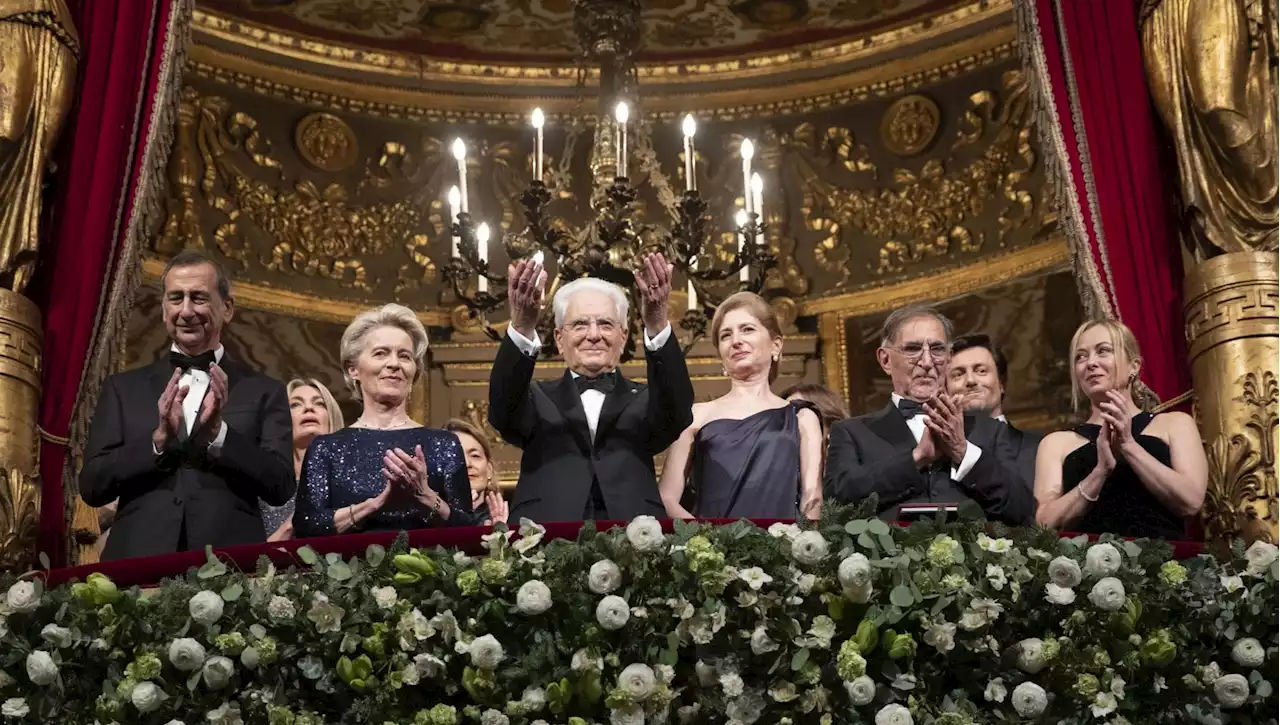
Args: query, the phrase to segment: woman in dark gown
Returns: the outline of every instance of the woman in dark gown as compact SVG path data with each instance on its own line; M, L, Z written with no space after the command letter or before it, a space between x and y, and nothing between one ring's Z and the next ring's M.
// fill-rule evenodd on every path
M358 315L344 333L340 347L345 378L363 400L363 413L350 427L315 439L305 455L293 523L299 537L332 535L352 531L413 529L434 526L475 524L463 450L457 437L450 432L422 427L407 416L407 400L423 364L428 341L424 327L409 308L391 304Z
M668 450L659 488L668 514L674 518L796 518L801 515L817 519L821 503L822 429L817 413L804 401L789 402L771 392L770 383L776 378L782 345L781 333L772 307L757 295L743 291L724 300L713 318L712 330L731 388L728 394L710 402L693 406L694 422ZM693 501L686 500L686 482L690 483Z
M1091 406L1088 422L1071 431L1060 431L1045 437L1038 451L1036 473L1037 522L1046 526L1087 533L1112 533L1120 536L1183 539L1186 520L1199 512L1207 486L1207 464L1198 428L1191 417L1178 411L1153 415L1138 408L1133 392L1142 361L1133 333L1120 322L1109 320L1082 324L1072 339L1073 400L1078 407L1086 398Z

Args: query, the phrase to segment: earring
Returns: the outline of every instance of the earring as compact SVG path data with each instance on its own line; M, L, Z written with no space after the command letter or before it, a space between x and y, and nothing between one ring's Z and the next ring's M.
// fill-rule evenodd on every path
M778 362L780 359L780 355L778 354L774 354L772 358L774 362Z

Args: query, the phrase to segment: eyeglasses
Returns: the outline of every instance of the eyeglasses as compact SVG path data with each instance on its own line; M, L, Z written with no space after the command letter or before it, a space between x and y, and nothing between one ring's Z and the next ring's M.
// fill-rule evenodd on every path
M565 325L565 329L574 334L586 334L590 329L592 325L596 326L600 333L607 335L612 333L617 326L613 320L605 319L578 319L567 322Z
M922 343L916 342L910 342L894 349L898 350L909 362L915 362L921 359L926 350L934 361L941 361L946 359L950 356L950 351L948 346L942 343L933 343L926 346Z

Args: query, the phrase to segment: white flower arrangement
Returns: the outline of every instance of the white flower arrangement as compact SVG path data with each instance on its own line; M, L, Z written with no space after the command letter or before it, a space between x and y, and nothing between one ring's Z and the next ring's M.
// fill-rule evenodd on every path
M552 596L550 588L543 582L537 579L528 581L521 585L516 597L516 607L519 612L526 615L539 615L550 609L552 605Z
M622 577L620 569L616 563L608 559L604 559L594 563L588 572L588 590L598 595L605 595L613 593L621 584Z
M188 637L173 640L168 649L168 656L172 665L181 672L190 672L200 669L204 664L206 657L206 651L203 645L195 639Z
M662 548L664 541L664 537L660 523L653 516L643 515L637 517L630 522L626 528L626 538L635 550L641 552L649 552Z
M1124 606L1126 593L1122 582L1114 577L1106 577L1096 582L1089 594L1089 601L1100 609L1108 612L1117 611Z
M1010 697L1010 702L1020 717L1031 718L1039 717L1047 707L1048 701L1047 694L1041 686L1031 681L1025 681L1015 687Z
M609 631L615 631L625 626L631 617L631 609L624 598L614 595L605 596L598 604L596 611L596 618L601 627Z
M1086 553L1084 573L1091 578L1097 578L1109 576L1117 572L1123 564L1123 557L1117 548L1109 543L1101 543L1090 546Z
M57 681L59 670L58 666L49 653L42 650L36 650L27 655L25 662L27 675L32 684L43 687L50 685Z

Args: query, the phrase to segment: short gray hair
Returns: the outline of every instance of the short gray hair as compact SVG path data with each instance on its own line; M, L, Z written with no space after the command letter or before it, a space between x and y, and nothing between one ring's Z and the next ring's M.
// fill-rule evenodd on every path
M595 291L606 295L614 302L618 315L618 322L625 330L627 326L629 307L629 302L625 292L620 286L601 279L589 277L584 277L572 281L560 288L556 293L553 300L553 307L556 328L562 327L569 303L572 296L582 291Z
M341 339L340 352L343 377L349 389L354 393L359 393L358 382L350 377L348 370L356 361L364 350L365 340L370 332L381 327L392 327L402 330L410 336L413 344L413 352L417 368L414 377L414 383L425 367L425 357L428 347L428 337L424 326L413 311L402 305L391 303L360 313L346 328Z
M927 317L934 319L944 328L945 342L949 345L953 335L953 325L951 321L934 307L926 304L912 304L898 309L889 314L881 327L881 347L888 347L894 344L903 326L911 320Z
M231 286L230 279L223 266L210 255L197 249L184 249L167 261L160 276L162 294L165 290L165 286L169 272L176 268L184 268L207 265L213 269L215 274L215 286L219 296L224 301L231 299Z

